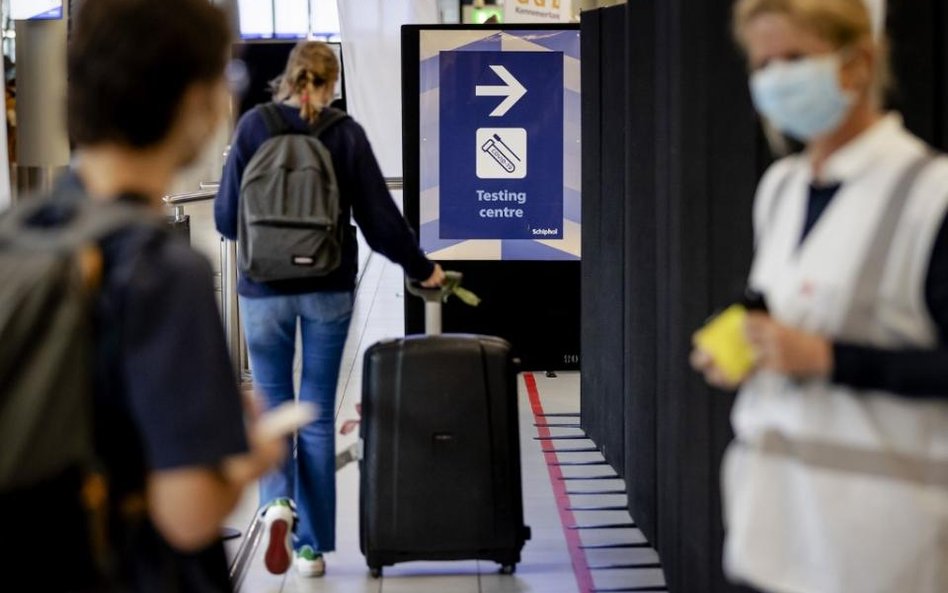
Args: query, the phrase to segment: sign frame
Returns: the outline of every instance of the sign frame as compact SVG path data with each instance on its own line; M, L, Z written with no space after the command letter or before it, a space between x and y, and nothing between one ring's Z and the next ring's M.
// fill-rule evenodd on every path
M580 357L580 301L581 261L495 260L477 260L460 259L443 262L443 267L461 272L465 275L464 285L482 297L482 305L476 308L467 307L453 298L445 307L443 319L445 332L496 335L511 341L516 356L521 360L523 370L578 370ZM421 104L420 39L423 31L574 31L579 34L579 23L524 24L464 25L406 25L402 27L402 84L403 166L404 187L403 194L404 215L416 234L420 233L421 209ZM424 307L420 300L405 297L406 334L424 333Z

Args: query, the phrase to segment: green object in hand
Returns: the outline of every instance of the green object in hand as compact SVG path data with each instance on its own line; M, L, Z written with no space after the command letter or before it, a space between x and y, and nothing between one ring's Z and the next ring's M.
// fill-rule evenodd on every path
M476 307L480 304L481 300L477 295L470 291L459 286L452 288L453 294L464 303L469 306Z
M475 307L479 305L481 300L477 295L461 286L462 275L454 272L446 272L445 281L442 288L444 296L443 299L445 303L452 294L464 303L469 306Z

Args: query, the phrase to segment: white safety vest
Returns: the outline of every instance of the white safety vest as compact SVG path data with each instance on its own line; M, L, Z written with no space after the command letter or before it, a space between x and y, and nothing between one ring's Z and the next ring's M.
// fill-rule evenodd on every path
M773 593L948 593L948 401L911 400L883 392L862 393L824 381L800 381L761 372L744 385L731 416L736 436L727 453L722 473L727 533L725 568L730 576ZM800 241L813 171L806 157L792 157L775 164L761 183L755 208L756 254L749 284L764 294L773 317L784 324L843 342L888 349L935 348L938 333L926 307L924 289L932 247L948 206L948 158L933 159L924 144L904 130L899 117L892 114L838 152L827 162L826 177L843 185L801 246Z

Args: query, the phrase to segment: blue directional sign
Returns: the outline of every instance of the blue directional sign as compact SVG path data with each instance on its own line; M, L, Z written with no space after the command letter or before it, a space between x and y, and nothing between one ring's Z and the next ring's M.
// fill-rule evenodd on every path
M462 240L477 239L538 240L563 238L564 202L564 104L563 55L555 52L442 51L440 57L440 238Z

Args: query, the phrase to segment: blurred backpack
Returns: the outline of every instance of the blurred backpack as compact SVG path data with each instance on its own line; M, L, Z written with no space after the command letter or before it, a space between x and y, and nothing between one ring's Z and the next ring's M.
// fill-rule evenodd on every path
M0 500L19 500L41 492L49 495L49 485L71 471L83 480L77 483L78 492L62 492L63 500L73 496L86 507L91 548L99 557L106 552L104 525L106 486L102 477L94 472L93 421L93 388L96 347L93 316L102 272L102 259L98 244L103 238L131 224L142 225L142 214L127 204L95 202L82 196L58 195L29 199L0 215L0 331Z
M324 276L339 268L347 221L340 221L341 211L338 186L330 153L319 139L320 135L349 116L337 109L327 108L322 111L318 121L309 133L298 133L291 128L274 102L259 107L271 137L256 152L244 171L240 192L238 222L239 267L242 273L253 281L262 282Z

